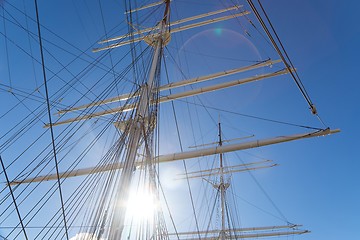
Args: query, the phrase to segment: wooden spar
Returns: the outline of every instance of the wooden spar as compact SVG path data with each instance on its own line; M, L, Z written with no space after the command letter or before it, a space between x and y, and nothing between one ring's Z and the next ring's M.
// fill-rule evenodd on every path
M309 233L311 232L307 230L293 230L295 231L279 232L272 232L262 233L248 234L234 235L230 236L229 240L230 239L237 239L254 238L264 237L279 236L297 235L299 235Z
M242 167L247 168L248 166L261 164L273 162L272 160L265 160L263 161L253 162L241 164L233 166L229 166L223 167L224 171L227 171L231 169L232 168L238 167ZM186 174L180 174L178 175L183 176L191 174L202 173L218 171L221 169L219 168L213 168L211 169L203 170L191 172L187 172Z
M291 141L307 138L315 137L319 136L323 136L340 132L339 129L332 130L328 129L324 129L324 130L287 136L280 136L275 138L252 141L243 143L239 143L207 148L185 152L163 155L155 157L155 161L161 163L166 162L170 162L180 160L184 160L199 157L207 156L216 154L236 151L259 147ZM121 169L124 165L121 163L115 163L117 164L112 164L90 168L79 169L79 170L62 173L59 174L61 178L66 178L76 176L85 175L108 171L114 169ZM23 180L19 180L11 182L10 185L16 185L26 183L53 180L57 179L56 174L49 174L45 176L41 176L34 178L28 178ZM135 162L135 166L142 166L141 162Z
M254 148L285 142L297 140L307 138L319 136L323 136L340 132L339 129L332 130L328 129L317 131L309 133L300 134L288 136L280 136L275 138L260 140L253 141L242 143L223 145L222 147L218 147L206 148L204 149L172 154L160 156L155 159L159 162L165 162L176 161L176 160L192 158L205 156L229 152Z
M60 178L69 178L79 176L87 175L96 173L109 171L117 169L122 169L123 167L123 163L111 163L113 164L108 164L101 166L91 167L73 170L71 171L60 173ZM34 177L36 178L30 178L19 181L14 181L9 184L11 185L15 185L36 182L55 180L57 176L53 174L49 174L49 175ZM243 164L235 166L233 167L245 166L243 167L247 166L268 162L271 160L266 160L266 161ZM135 162L135 167L142 167L143 163L139 161ZM192 172L193 174L197 172Z
M256 227L240 228L230 229L226 229L227 232L241 232L256 231L273 230L291 228L295 228L302 227L302 225L296 224L289 224L291 225L286 225L268 226ZM206 231L187 232L169 233L168 234L169 236L174 235L185 235L198 234L196 233L203 234L215 234L220 232L220 230L208 230Z
M227 174L238 172L243 172L256 170L261 169L274 167L279 165L277 164L271 164L273 165L261 166L254 167L241 169L236 169L232 167L228 167L228 169L221 172L216 171L207 173L200 173L196 175L191 173L186 174L182 174L185 175L187 176L176 178L174 179L178 180L183 179L202 178L205 177L218 175Z
M307 230L298 230L297 228L303 225L291 224L290 225L276 226L255 227L245 228L225 229L226 239L237 239L252 238L269 237L274 236L297 235L309 233L311 232ZM196 235L198 237L199 233L203 237L200 239L215 239L222 230L216 229L217 230L199 231L185 232L169 233L168 236L175 236L173 235L179 236L186 237L187 240L191 239L192 240L199 239L197 238L191 238ZM293 231L286 231L282 229L293 229Z
M242 16L246 15L251 13L248 11L243 11L243 12L236 14L231 15L217 18L215 18L200 22L187 25L172 29L170 33L174 33L202 26L214 23L223 21ZM150 36L148 35L145 36L136 38L129 40L111 44L105 47L93 49L93 52L97 52L101 51L115 48L129 44L139 42L145 39L145 37L146 37Z
M142 10L157 6L162 4L166 1L163 0L161 1L156 2L140 7L135 9L129 10L131 11L126 11L125 14L126 14ZM171 3L172 0L170 0Z
M263 74L252 77L237 80L228 82L222 83L215 85L195 89L180 93L173 94L166 96L160 97L157 102L161 103L166 102L192 96L214 91L231 87L247 83L264 79L285 74L289 73L287 69L283 69L283 70L271 73ZM128 105L102 111L91 114L79 116L77 117L53 123L53 126L56 126L93 118L103 116L120 112L132 110L135 106L135 104L128 104ZM44 127L50 127L47 123Z
M270 66L275 64L281 62L281 60L271 60L269 59L262 62L247 66L228 70L194 78L176 82L170 83L162 86L157 90L161 91L175 88L185 86L202 82L215 79L221 77L243 72L248 71L262 67ZM134 97L138 97L139 94L130 93L126 93L118 96L106 99L75 107L69 109L59 110L56 114L63 114L63 113L75 111L83 109L94 106L98 106L119 101L127 100Z
M72 171L59 173L59 177L62 179L63 178L67 178L79 176L87 175L95 173L110 171L114 169L121 169L125 166L124 165L123 163L116 163L112 164L108 164L100 167L101 166L85 168L73 170ZM36 178L29 178L18 181L14 181L10 182L10 185L15 185L28 183L37 182L48 181L57 179L57 176L53 174L49 174L49 175L34 177ZM136 167L137 166L141 165L139 163L135 163Z
M266 66L270 66L277 63L282 62L279 60L269 60L271 59L258 63L248 66L224 71L208 75L190 79L171 83L161 86L160 90L165 90L172 89L177 87L181 87L206 81L221 77L243 72Z
M287 69L284 69L279 71L271 73L258 75L257 76L228 82L222 83L215 85L199 88L180 93L173 94L166 96L164 96L160 98L160 102L164 102L193 96L201 94L231 87L255 81L264 79L289 73Z
M250 138L252 138L256 135L251 134L253 135L250 135L242 137L225 140L222 140L223 144L225 142L230 142L235 141L242 140ZM218 144L218 142L213 142L209 143L203 144L192 146L187 147L189 148L195 148L209 146L216 144Z
M230 235L225 239L237 239L254 238L267 237L278 236L297 235L308 233L310 233L310 231L306 230L293 230L295 231L278 232L274 232L256 233L246 233L238 235ZM212 236L213 237L204 237L200 239L204 240L210 240L217 239ZM186 240L197 240L200 238L196 237L198 238L186 238Z
M234 6L232 7L231 7L215 11L190 17L188 18L178 20L170 23L170 27L181 24L187 22L200 19L203 18L229 11L238 9L243 6ZM99 42L101 44L124 39L128 37L133 36L139 35L153 31L159 29L159 26L155 26L155 27L148 28L138 31L134 31L131 35L130 33L112 38L107 39Z

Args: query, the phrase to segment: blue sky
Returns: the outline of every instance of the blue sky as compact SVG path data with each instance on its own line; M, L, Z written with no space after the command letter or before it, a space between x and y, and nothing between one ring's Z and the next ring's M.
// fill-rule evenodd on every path
M360 6L357 1L342 2L333 0L308 0L298 1L275 0L262 1L311 98L317 107L321 118L330 128L341 128L341 133L323 138L303 140L298 143L267 147L259 150L261 156L273 159L281 166L262 173L255 173L258 180L289 220L302 224L313 233L294 239L317 239L322 240L357 239L359 224L358 217L360 213L360 191L357 186L360 181L358 171L359 164L357 154L359 128L357 124L360 120L360 111L357 105L359 98L357 91L359 87L358 69L360 48L360 18L357 12ZM55 2L39 0L40 16L44 24L69 41L84 50L98 39L103 33L102 23L94 19L101 19L99 12L89 17L88 13L98 8L97 1L89 2L87 6L75 1ZM256 89L246 85L241 91L244 101L240 102L230 90L226 92L231 100L229 108L248 114L259 114L252 107L257 106L261 108L263 117L269 117L282 110L287 112L280 116L297 123L309 120L313 123L314 119L310 116L305 102L297 91L294 83L289 81L284 87L275 87L269 83L256 83ZM208 39L208 43L221 37L231 42L231 50L245 46L248 55L259 56L252 46L255 42L245 40L234 32L234 25L222 24L202 29L202 33L189 41L184 40L187 49L200 51L208 45L199 46L201 40ZM10 55L12 83L14 87L31 88L35 84L33 80L24 82L24 76L33 75L31 62L17 49ZM114 1L103 4L106 13L105 20L108 30L117 24L118 18L123 18L123 5ZM10 85L6 58L1 56L1 83ZM207 62L207 67L189 70L190 76L223 66ZM48 45L61 62L67 62L74 57ZM8 100L9 93L2 91L0 95L4 109L17 103L15 99ZM8 27L7 31L11 37L20 36L16 39L20 45L26 45L26 38L14 29ZM47 62L52 70L61 70L61 65L48 57ZM69 68L70 72L77 72L85 63L80 61ZM246 127L251 126L252 122L239 118L229 120L229 124L242 120ZM211 95L203 100L216 106L219 101ZM212 49L211 55L230 50L225 46L222 50L219 45L219 49ZM42 82L40 68L36 65L36 77L38 82ZM303 107L299 112L292 112L291 104ZM268 99L280 105L263 107ZM43 35L54 41L60 41L48 34L45 30ZM9 128L8 119L2 118L2 124ZM294 102L286 102L287 97L295 97ZM257 100L251 106L245 99ZM246 192L259 193L252 189L242 189ZM58 88L62 83L53 81L54 86ZM67 78L71 74L62 72L62 77ZM303 119L298 119L300 113L306 115ZM204 130L214 129L204 124ZM177 59L183 58L179 50ZM22 6L23 2L15 1L17 5ZM219 114L212 111L212 118ZM34 23L29 23L31 28L35 29ZM90 77L95 77L97 73L91 73ZM229 116L223 116L226 123ZM4 40L0 45L4 50ZM5 152L5 157L13 154ZM261 57L263 52L258 47ZM198 13L194 10L188 14ZM174 147L169 144L168 150ZM34 52L39 50L34 46ZM176 75L176 69L171 74ZM6 1L3 2L6 10ZM69 47L65 44L60 46Z
M356 73L358 61L360 36L359 17L355 10L359 8L359 3L355 1L344 2L334 1L268 1L264 2L281 38L300 73L306 86L319 110L319 114L330 127L341 128L342 133L332 136L315 146L310 144L305 147L312 159L310 163L306 158L302 163L306 172L298 175L308 188L303 191L308 193L307 197L298 196L309 209L304 210L300 207L299 212L304 212L315 226L313 234L304 239L357 239L356 231L359 227L358 217L360 213L359 200L359 190L357 186L360 181L357 171L359 165L357 155L359 127L356 125L359 121L360 113L358 106L359 96L357 92L359 79ZM309 181L307 171L314 173Z

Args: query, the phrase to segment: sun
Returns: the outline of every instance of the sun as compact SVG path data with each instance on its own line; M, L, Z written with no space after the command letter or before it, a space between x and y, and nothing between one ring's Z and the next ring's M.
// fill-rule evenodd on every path
M155 198L154 194L150 193L149 191L139 190L137 191L131 192L130 195L127 206L127 215L135 220L151 220L156 212L158 207L158 204Z

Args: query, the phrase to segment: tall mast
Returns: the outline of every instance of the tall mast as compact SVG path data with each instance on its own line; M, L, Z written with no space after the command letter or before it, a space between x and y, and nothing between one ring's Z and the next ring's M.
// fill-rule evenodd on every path
M228 189L229 183L225 184L224 179L223 159L223 153L220 153L220 182L219 186L220 194L221 200L220 198L221 204L221 220L222 224L221 228L220 237L221 240L225 240L226 236L225 214L226 209L225 202L225 194L227 187ZM222 142L221 129L220 116L219 119L218 127L219 133L219 144L220 148L222 146Z
M116 194L115 193L116 200L114 212L111 222L109 237L110 240L120 240L123 232L127 207L127 203L129 198L129 188L131 184L133 174L135 167L135 163L137 152L140 147L140 142L143 137L145 143L151 139L153 132L152 130L149 134L146 134L144 130L149 117L148 109L152 101L153 90L155 89L155 75L161 61L161 57L163 44L166 40L166 28L169 15L169 9L170 0L165 1L166 6L163 19L160 24L159 33L154 39L151 44L154 48L154 52L153 56L148 81L141 86L140 92L141 92L138 105L136 109L135 117L130 122L131 126L130 126L128 146L128 151L125 158L124 167L119 180L119 185Z

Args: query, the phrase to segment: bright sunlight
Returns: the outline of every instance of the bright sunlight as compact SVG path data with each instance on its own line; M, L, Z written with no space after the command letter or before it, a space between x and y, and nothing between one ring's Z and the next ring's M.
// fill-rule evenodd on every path
M127 209L127 214L136 220L151 220L155 213L158 206L155 196L148 191L140 191L134 192L131 193L130 196Z

